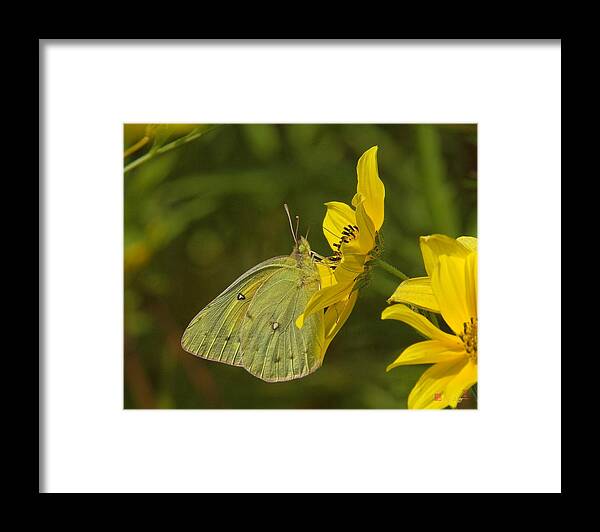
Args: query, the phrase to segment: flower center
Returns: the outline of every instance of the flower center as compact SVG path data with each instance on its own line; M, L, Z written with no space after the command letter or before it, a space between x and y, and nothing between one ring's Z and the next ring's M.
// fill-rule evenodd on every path
M342 258L341 247L343 243L348 243L358 237L359 228L355 225L348 225L343 228L342 235L338 243L334 243L333 245L336 249L332 257L327 257L326 263L333 272Z
M478 340L477 336L478 334L478 323L477 318L471 317L469 321L463 324L463 333L459 335L465 346L465 349L470 358L475 362L477 362L477 358Z
M343 228L342 235L338 243L334 243L333 245L337 250L336 254L340 252L343 243L348 243L356 238L357 238L357 234L359 230L358 226L354 225L348 225Z

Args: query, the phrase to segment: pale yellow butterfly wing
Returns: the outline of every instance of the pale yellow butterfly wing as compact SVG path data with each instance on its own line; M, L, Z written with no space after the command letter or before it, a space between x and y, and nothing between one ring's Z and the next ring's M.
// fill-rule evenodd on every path
M303 311L312 294L319 289L319 277L315 264L305 255L296 253L288 257L287 264L273 275L256 290L241 326L241 339L242 365L253 375L268 382L287 381L303 377L313 372L322 365L324 351L324 321L323 312L314 313L307 318L302 329L298 329L295 324L296 319Z
M182 347L188 352L199 357L231 365L242 366L242 361L240 347L240 333L242 322L255 294L274 274L281 270L282 265L288 262L290 257L283 256L270 259L259 264L245 273L235 281L195 316L186 329L181 340Z

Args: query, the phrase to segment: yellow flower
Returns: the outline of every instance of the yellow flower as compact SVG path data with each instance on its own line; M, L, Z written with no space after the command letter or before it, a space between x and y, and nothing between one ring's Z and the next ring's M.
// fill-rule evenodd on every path
M434 364L422 376L409 395L408 402L409 408L439 409L447 406L456 407L463 392L477 382L477 239L470 237L461 237L455 240L443 235L433 235L421 238L421 248L428 277L411 279L402 283L390 299L440 313L454 334L445 333L423 316L403 304L392 305L383 311L381 319L396 319L411 325L428 339L408 347L386 370L402 365L417 364Z
M311 298L295 323L301 329L306 316L326 308L325 314L326 336L325 349L343 325L353 309L358 294L357 283L367 268L366 263L374 256L377 245L378 233L383 223L385 188L378 175L377 156L378 147L374 146L365 152L360 158L357 165L358 186L351 206L341 202L326 202L327 211L323 223L324 234L333 251L333 255L324 259L317 265L321 279L321 288Z
M427 276L408 279L402 282L388 300L389 303L407 303L433 312L440 313L439 303L433 293L431 283L431 276L440 255L446 255L464 258L471 252L477 251L477 238L465 236L454 239L444 235L437 234L420 238L420 244Z

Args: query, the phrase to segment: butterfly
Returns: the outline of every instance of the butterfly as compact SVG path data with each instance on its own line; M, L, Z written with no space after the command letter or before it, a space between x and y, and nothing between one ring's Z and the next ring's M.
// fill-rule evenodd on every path
M297 328L294 321L303 311L309 299L320 287L320 278L316 263L321 257L311 250L308 240L304 237L298 237L298 222L294 232L288 208L284 205L295 242L291 255L271 258L253 267L237 279L194 317L183 334L181 344L184 350L198 357L244 368L254 376L267 382L280 382L301 378L317 370L322 364L325 348L324 311L309 315L302 329Z

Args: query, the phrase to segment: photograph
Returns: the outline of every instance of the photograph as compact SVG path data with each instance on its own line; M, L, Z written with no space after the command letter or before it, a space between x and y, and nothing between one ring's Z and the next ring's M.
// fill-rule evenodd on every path
M160 124L124 123L124 409L477 409L477 124Z

